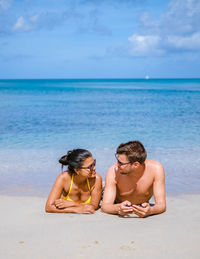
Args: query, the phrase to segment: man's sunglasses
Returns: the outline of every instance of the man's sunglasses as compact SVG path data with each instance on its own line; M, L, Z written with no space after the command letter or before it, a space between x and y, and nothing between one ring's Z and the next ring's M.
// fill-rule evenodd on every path
M118 160L118 157L116 153L115 155L116 159L119 165L121 166L129 164L131 164L131 162L122 163L122 162Z

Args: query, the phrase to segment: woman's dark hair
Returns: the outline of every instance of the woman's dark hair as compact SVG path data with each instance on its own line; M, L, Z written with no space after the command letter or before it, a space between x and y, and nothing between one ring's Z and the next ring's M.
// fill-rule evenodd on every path
M75 170L73 169L79 169L81 168L83 163L87 158L92 156L91 152L87 151L89 150L81 149L75 149L68 151L66 155L62 156L59 160L59 164L60 162L63 170L63 166L68 166L68 170L71 175L75 173Z
M146 159L147 155L146 151L143 145L140 141L131 141L129 142L120 144L116 151L117 154L125 154L128 158L128 160L132 163L136 162L136 161L142 164L143 164Z

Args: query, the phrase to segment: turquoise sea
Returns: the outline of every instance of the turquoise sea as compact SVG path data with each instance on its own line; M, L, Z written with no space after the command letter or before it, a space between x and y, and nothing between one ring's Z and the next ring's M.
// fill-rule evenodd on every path
M132 140L140 140L146 147L148 154L148 158L160 161L164 166L166 174L166 181L167 193L174 194L200 192L200 79L73 79L53 80L45 79L43 80L0 80L0 194L29 195L43 196L47 195L56 177L62 171L57 161L67 150L78 147L89 149L97 160L97 171L104 177L108 168L115 160L114 156L115 150L120 143Z

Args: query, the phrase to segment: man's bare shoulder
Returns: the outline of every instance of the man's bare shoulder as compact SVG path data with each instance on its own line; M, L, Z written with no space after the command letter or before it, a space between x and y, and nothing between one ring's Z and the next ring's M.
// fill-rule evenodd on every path
M158 174L161 175L159 174L164 174L164 170L163 165L159 162L155 160L146 160L145 162L148 167L149 167L150 171L156 175Z
M159 162L155 160L146 160L145 162L146 164L150 169L151 170L158 172L159 171L163 171L163 165Z
M161 163L155 160L148 159L144 162L147 164L153 166L151 167L159 168L163 167Z
M106 175L112 176L110 175L115 176L116 172L116 164L112 165L107 171Z
M107 171L106 176L106 182L114 182L112 183L116 182L116 164L112 165Z

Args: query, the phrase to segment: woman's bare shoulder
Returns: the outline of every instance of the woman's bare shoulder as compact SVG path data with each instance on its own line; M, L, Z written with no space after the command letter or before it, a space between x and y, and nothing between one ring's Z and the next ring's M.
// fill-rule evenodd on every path
M96 173L95 177L89 179L89 181L90 181L92 185L94 185L98 183L102 183L102 178L100 174L98 173Z
M57 178L58 180L62 181L66 181L71 180L71 174L70 176L69 172L65 171L61 173L60 173Z
M98 173L96 173L96 179L98 180L102 180L102 178L100 174Z

